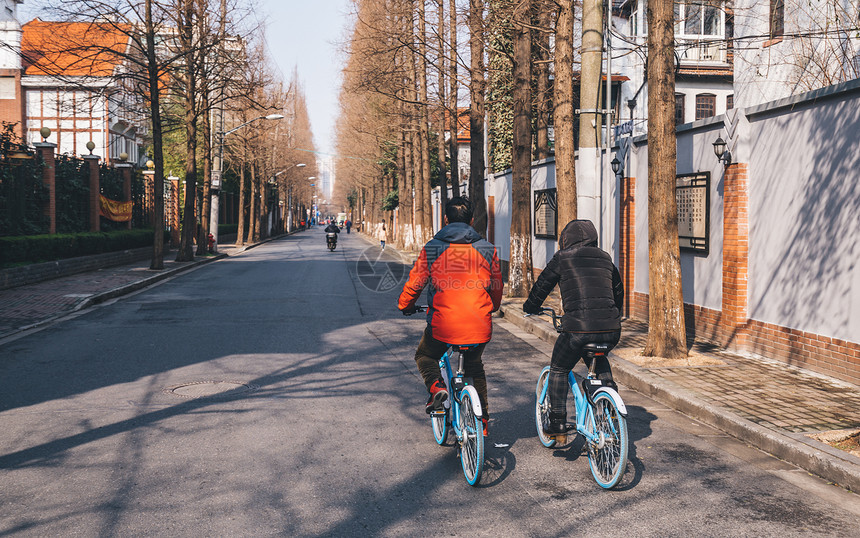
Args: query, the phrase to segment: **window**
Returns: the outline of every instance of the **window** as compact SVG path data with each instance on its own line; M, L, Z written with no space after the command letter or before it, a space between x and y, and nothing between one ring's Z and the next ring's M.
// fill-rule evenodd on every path
M678 125L685 123L684 119L685 115L685 95L681 93L675 93L675 124Z
M771 39L783 36L784 34L784 0L770 0L769 34Z
M722 13L719 0L682 0L674 3L675 29L676 35L695 36L722 36Z
M734 108L734 104L733 101L734 97L732 93L726 97L726 110L730 110Z
M712 94L698 94L696 97L696 114L695 119L698 120L714 116L715 112L716 96Z

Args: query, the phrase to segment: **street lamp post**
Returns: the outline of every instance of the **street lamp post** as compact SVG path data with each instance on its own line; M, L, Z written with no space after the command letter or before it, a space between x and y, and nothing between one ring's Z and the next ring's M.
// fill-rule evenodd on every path
M210 189L212 198L210 208L210 232L213 237L213 252L217 253L218 245L218 235L219 203L222 177L223 173L223 159L224 143L226 136L258 120L279 120L285 117L280 114L270 114L254 118L234 128L227 131L216 131L216 137L217 151L215 152L213 166Z

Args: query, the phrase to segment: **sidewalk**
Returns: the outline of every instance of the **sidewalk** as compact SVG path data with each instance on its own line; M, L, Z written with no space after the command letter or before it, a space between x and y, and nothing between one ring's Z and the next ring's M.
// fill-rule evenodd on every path
M697 360L692 365L668 365L657 363L640 366L633 362L646 343L648 326L644 323L628 320L623 323L622 339L611 355L614 378L621 384L639 392L827 480L854 492L860 492L860 458L811 438L808 434L860 428L860 387L772 361L714 351L711 345L696 343L693 347ZM511 300L502 305L501 314L504 319L550 343L556 342L557 334L546 316L524 318L521 306L523 300Z
M238 247L231 243L218 245L218 255L198 257L188 262L175 262L176 250L165 251L163 270L150 270L150 258L134 262L47 280L0 291L0 342L13 335L44 325L69 314L140 289L198 266L239 253L281 236L275 237Z

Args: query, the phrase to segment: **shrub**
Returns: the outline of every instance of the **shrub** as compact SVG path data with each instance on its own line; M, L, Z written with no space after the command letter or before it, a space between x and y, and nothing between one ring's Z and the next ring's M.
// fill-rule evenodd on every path
M0 237L0 265L5 266L14 264L42 262L65 258L146 247L153 244L153 229L135 229L133 230L120 230L109 232L92 232L69 234ZM165 232L165 244L169 244L169 234Z

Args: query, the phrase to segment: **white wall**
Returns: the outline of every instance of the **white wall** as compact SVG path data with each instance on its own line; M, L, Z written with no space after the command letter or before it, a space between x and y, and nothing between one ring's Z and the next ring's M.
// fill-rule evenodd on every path
M855 81L855 90L847 95L795 104L780 110L753 114L750 119L750 263L749 316L753 319L855 342L860 341L860 191L860 153L855 145L860 135L860 82Z

